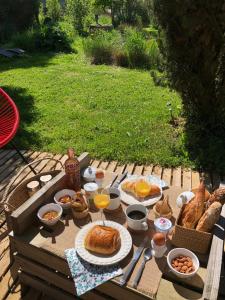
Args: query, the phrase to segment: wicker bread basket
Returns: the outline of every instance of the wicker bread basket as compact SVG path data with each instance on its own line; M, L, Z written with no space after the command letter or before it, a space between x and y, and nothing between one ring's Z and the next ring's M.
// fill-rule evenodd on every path
M211 244L212 238L212 234L210 233L194 230L196 229L188 229L179 225L178 226L180 217L184 208L184 206L183 206L180 211L178 218L174 227L171 241L173 245L177 247L186 248L195 252L201 253L202 254L206 254L209 250L209 248Z
M8 228L10 229L11 227L10 220L10 216L14 210L15 210L19 207L30 198L30 197L27 190L27 184L32 181L36 180L39 181L40 177L44 175L50 174L53 178L54 177L61 171L59 170L55 170L41 173L37 174L34 176L25 180L20 183L15 188L15 183L20 175L24 172L26 168L33 164L37 164L43 160L53 160L61 164L61 167L63 167L61 162L58 160L54 159L50 157L46 157L32 162L25 166L12 178L10 182L7 186L4 192L1 203L1 206L3 206L6 218Z

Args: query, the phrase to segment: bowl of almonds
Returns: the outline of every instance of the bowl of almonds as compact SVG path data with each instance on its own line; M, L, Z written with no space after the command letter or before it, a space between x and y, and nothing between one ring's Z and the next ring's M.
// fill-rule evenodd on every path
M181 278L187 278L191 277L196 274L199 268L199 261L196 255L191 251L187 249L183 248L175 248L168 253L167 258L167 262L170 269L175 275Z

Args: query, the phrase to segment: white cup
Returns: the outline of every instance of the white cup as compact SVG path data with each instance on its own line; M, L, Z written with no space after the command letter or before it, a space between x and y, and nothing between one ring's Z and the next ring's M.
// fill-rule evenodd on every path
M120 196L120 192L118 188L115 188L111 187L106 189L101 192L104 193L104 191L110 196L110 194L115 194L118 196L115 198L110 198L110 203L108 207L107 206L107 210L117 210L115 209L119 208L121 201Z
M147 231L148 229L147 219L148 211L144 205L140 204L135 204L128 206L128 207L125 212L126 217L127 221L128 227L134 230L142 230ZM135 219L131 218L129 214L134 211L138 211L143 213L144 215L144 217L140 219Z

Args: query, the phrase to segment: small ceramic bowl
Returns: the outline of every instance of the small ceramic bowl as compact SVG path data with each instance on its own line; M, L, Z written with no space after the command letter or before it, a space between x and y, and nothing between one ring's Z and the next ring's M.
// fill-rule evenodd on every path
M56 193L54 197L54 201L64 209L67 209L71 207L71 202L67 203L62 203L58 200L62 197L66 195L69 195L71 198L75 196L75 191L68 189L64 189Z
M189 278L195 275L197 272L199 268L199 261L196 255L191 251L185 248L174 248L176 249L172 249L167 255L167 263L171 271L177 276L181 278ZM173 268L171 264L172 260L181 255L182 255L190 257L192 260L194 267L195 270L191 273L182 273Z
M41 222L49 226L55 225L59 220L61 217L63 211L61 206L57 204L53 203L52 203L44 205L40 208L37 214L38 217ZM47 220L43 218L43 215L50 211L56 211L58 214L59 215L55 218L51 220Z

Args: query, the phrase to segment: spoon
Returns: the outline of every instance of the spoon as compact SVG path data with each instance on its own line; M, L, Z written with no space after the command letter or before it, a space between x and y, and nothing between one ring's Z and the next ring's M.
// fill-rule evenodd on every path
M152 258L152 249L150 248L146 248L144 252L144 258L142 263L137 273L132 285L133 288L137 288L138 283L145 267L146 262Z

